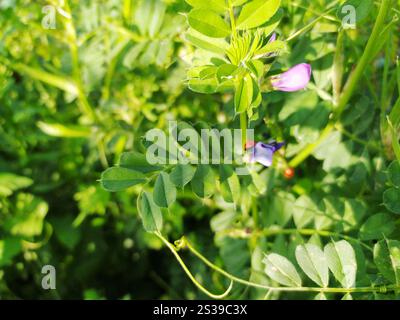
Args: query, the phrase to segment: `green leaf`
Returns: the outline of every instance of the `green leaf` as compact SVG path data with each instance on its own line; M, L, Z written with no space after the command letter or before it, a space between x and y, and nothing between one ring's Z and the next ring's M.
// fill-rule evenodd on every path
M197 31L191 28L190 28L186 34L185 35L186 40L190 42L195 46L201 49L215 53L221 55L222 57L229 46L229 44L223 39L221 39L208 37Z
M216 78L212 78L208 79L204 79L206 80L198 79L193 79L189 80L188 85L189 88L193 91L199 93L207 94L211 94L216 92L218 88L218 83Z
M220 251L220 255L223 262L226 267L227 271L236 276L243 278L249 278L250 260L250 254L248 248L248 244L246 240L240 239L234 239L226 237L221 240Z
M350 288L355 286L357 267L356 258L354 250L350 244L346 240L342 240L338 242L334 242L330 243L325 246L324 251L328 264L330 270L331 270L335 277L341 284L345 288Z
M293 207L295 202L295 198L292 193L286 192L281 190L271 195L271 200L270 198L269 206L265 208L266 215L272 215L273 219L279 226L284 227L291 220L293 213Z
M132 69L138 62L138 58L139 56L147 46L147 42L142 42L138 43L133 46L129 50L124 57L123 61L123 65L129 69Z
M171 181L176 187L183 188L192 180L196 171L191 165L187 164L186 165L182 164L178 164L172 171L170 175L170 179Z
M152 38L156 36L159 32L164 21L165 16L167 7L163 1L159 0L143 0L140 1L135 13L135 21L139 29L141 34L145 35L148 34Z
M284 11L281 7L276 13L262 28L265 36L268 36L277 28L281 21L284 15Z
M155 183L153 194L154 200L155 202L159 207L168 208L172 203L176 201L176 189L175 185L173 185L168 174L164 172L161 172L158 177Z
M43 230L44 222L44 218L46 217L48 210L48 204L40 199L30 194L18 193L16 206L12 215L8 215L2 223L8 234L29 238L41 235Z
M199 73L199 77L204 80L207 79L215 78L217 73L218 67L214 66L206 66L206 67L202 69Z
M329 283L329 270L327 261L323 251L317 246L313 244L309 243L308 244L302 245L297 246L295 253L297 261L299 265L303 270L307 276L321 287L327 287Z
M61 216L53 217L50 222L54 230L54 234L60 243L61 243L70 250L73 250L79 242L81 238L82 232L81 228L74 227L73 225L74 219L73 215L65 215Z
M323 292L321 292L317 294L314 298L314 300L318 300L322 301L324 300L328 300L326 296Z
M360 233L360 240L375 240L382 239L389 236L395 229L395 221L391 214L385 213L379 213L372 216L361 226Z
M302 283L301 279L293 264L285 257L274 253L265 256L263 262L265 265L265 271L268 276L272 279L283 285L288 286L300 287Z
M267 180L262 177L261 176L259 173L254 170L250 170L250 174L252 179L252 182L256 188L258 194L265 194L267 190Z
M236 212L232 210L233 211L225 211L217 214L212 217L210 221L210 226L212 231L216 233L221 231L226 230L232 227L234 223L237 218L237 214Z
M188 4L197 9L210 9L218 13L223 13L228 10L227 6L226 5L225 0L206 0L208 1L200 0L185 0Z
M393 161L389 167L388 170L388 174L390 182L395 186L400 188L400 162L398 161Z
M225 202L229 203L233 203L233 197L231 191L227 182L225 181L220 183L220 192Z
M21 240L16 238L5 238L0 240L0 267L12 264L13 260L13 257L20 253L22 249L21 242Z
M232 0L231 2L232 6L237 7L235 6L240 6L247 2L249 0Z
M213 171L209 165L199 165L193 178L191 182L192 190L198 197L203 198L208 198L212 196L216 190L215 175Z
M26 188L33 184L33 180L29 178L15 175L16 174L8 173L0 173L0 196L6 196L4 197L10 196L13 192L18 190L21 189Z
M395 103L393 107L387 120L392 128L394 129L395 133L397 133L395 128L399 128L398 127L400 124L400 96ZM398 79L400 79L400 65L398 62L397 69ZM400 81L398 81L399 85L400 88Z
M346 293L341 300L353 300L353 298L351 294L350 293Z
M120 158L119 166L125 168L140 172L145 174L148 173L161 170L162 168L163 167L151 165L147 160L145 155L138 152L132 152L127 152L122 154Z
M56 123L52 124L39 121L37 124L40 129L49 136L67 138L86 138L91 134L90 129L86 128L87 127L73 126L68 126Z
M248 29L254 28L262 25L268 21L272 17L273 17L278 10L280 6L281 0L254 0L245 5L242 10L237 21L237 27L239 30Z
M232 79L234 74L238 69L238 67L234 65L230 64L222 64L218 69L216 74L219 82L221 82L225 80Z
M265 69L264 63L262 61L258 60L251 60L246 62L246 65L252 73L257 79L261 79L264 75ZM259 86L257 85L259 84L255 83L254 87ZM254 91L256 91L255 89Z
M235 109L237 113L242 113L247 111L247 110L251 105L253 97L253 81L250 75L248 74L245 76L240 80L235 92L235 96L234 101L235 105Z
M390 188L384 192L383 197L385 207L392 212L398 214L400 214L400 189L398 188Z
M165 3L159 0L155 0L152 9L152 13L151 17L150 22L145 22L149 24L148 26L149 30L149 34L151 38L155 37L160 30L161 27L164 21L166 10L167 7ZM151 0L145 0L148 1L153 1Z
M199 32L207 36L214 38L224 38L230 35L231 31L230 27L227 24L218 14L211 10L205 9L194 9L189 13L188 18L189 25L194 29Z
M161 210L154 202L152 194L148 192L142 192L138 198L138 204L137 202L138 210L139 214L142 220L144 228L147 232L161 231L163 222L163 219Z
M223 182L224 182L230 177L234 174L234 170L232 166L230 165L224 164L220 164L219 167L219 171L220 181Z
M305 195L303 195L297 199L293 207L293 216L295 224L298 229L300 229L306 226L310 223L311 223L315 216L318 212L318 209L316 205L311 198Z
M392 144L393 150L397 159L397 161L400 161L400 145L398 132L398 128L394 126L390 120L388 118L388 122L389 130L391 134ZM399 99L399 103L395 107L400 110L400 97Z
M54 74L46 72L40 69L34 68L20 63L16 63L11 65L11 67L19 72L28 76L36 80L38 80L53 86L62 90L72 95L73 96L77 96L79 93L79 88L73 80L66 77L54 75Z
M146 34L148 30L150 20L155 0L143 0L138 2L138 5L135 14L135 20L136 24L139 29L141 34Z
M146 180L145 176L140 172L125 168L121 167L113 167L108 169L102 173L100 182L103 188L108 191L112 192L116 192L121 191L138 184L145 182Z
M233 172L229 177L224 180L221 177L221 184L220 182L222 196L226 202L238 204L240 200L241 192L241 188L239 179L237 175Z
M262 97L260 88L257 82L253 79L252 78L253 84L253 93L252 102L250 107L251 109L256 108L260 106L262 102ZM249 112L249 116L250 118L250 114Z
M392 240L386 240L386 239L378 242L374 247L374 261L380 273L388 280L395 284L400 285L400 241Z
M236 173L235 173L230 177L229 177L227 181L232 195L233 202L237 205L239 204L241 196L241 188L240 181Z
M337 13L337 17L342 21L350 12L347 10L343 10L345 6L350 6L355 9L356 17L356 22L358 23L363 21L368 17L372 10L373 10L374 6L373 0L349 0L342 4L344 5L339 7Z
M278 40L271 42L266 45L257 51L256 51L254 55L254 59L258 59L266 57L269 55L282 50L286 47L286 43L283 41Z

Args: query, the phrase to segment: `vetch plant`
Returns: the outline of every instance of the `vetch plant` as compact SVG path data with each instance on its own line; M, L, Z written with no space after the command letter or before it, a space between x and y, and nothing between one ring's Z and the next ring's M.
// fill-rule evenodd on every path
M50 0L45 3L27 0L0 1L0 157L0 297L10 299L200 299L209 298L252 299L399 299L400 173L400 69L398 61L398 0L320 0L316 1L228 0L109 0L98 1ZM51 23L54 16L57 29L44 28L42 22ZM51 6L50 12L43 12L43 5Z
M202 135L188 141L176 138L172 143L164 144L158 138L158 156L167 159L170 152L176 149L186 162L173 161L150 164L145 155L134 152L122 154L118 165L105 171L101 178L102 186L109 191L119 191L134 186L140 190L137 207L145 229L159 238L171 252L189 278L203 293L212 298L225 298L232 294L233 283L264 290L266 298L281 292L315 292L317 299L326 299L329 294L342 294L343 299L351 299L353 294L374 294L399 291L399 246L397 241L381 240L372 248L361 240L346 234L348 215L358 219L366 214L362 203L354 199L341 199L338 204L332 198L324 198L319 205L306 191L307 185L297 184L295 191L301 196L293 200L293 195L283 190L273 194L270 186L277 168L289 180L294 178L294 167L298 166L334 132L366 65L377 52L372 47L384 25L390 8L388 0L382 1L376 23L363 56L343 88L338 82L333 85L338 96L337 105L333 102L331 115L326 128L318 139L302 150L288 163L284 160L287 143L272 141L268 143L255 142L247 137L247 131L252 122L264 113L264 101L275 91L292 93L305 90L312 79L312 66L305 62L277 72L274 68L279 56L287 52L287 43L276 34L283 15L280 0L218 0L208 1L186 0L193 9L187 14L188 30L184 38L196 48L191 56L186 83L193 92L208 95L223 95L231 98L233 120L239 119L241 132L240 150L245 160L248 176L237 175L235 164L209 162L195 165L189 161L194 152L205 147L198 142L212 138L220 139L215 130L208 130L208 135ZM261 283L253 273L250 279L241 278L212 262L196 249L185 236L172 244L164 234L164 219L166 214L174 214L173 206L183 189L206 201L222 201L227 209L214 219L228 219L229 228L223 228L219 238L248 239L254 265L269 277ZM220 294L213 293L197 280L179 254L183 250L188 250L214 271L231 282L226 291ZM283 235L312 236L309 242L293 242L294 257L269 251L262 243L264 238ZM382 239L380 233L371 231L378 223L387 237L395 230L385 228L382 223L389 217L376 215L367 220L360 231L365 239ZM384 193L385 206L395 213L399 214L397 184L398 165L392 164L391 171L395 186ZM385 279L367 281L363 264L364 254L373 255L376 267ZM259 198L267 194L277 213L269 213L276 220L269 222L261 222ZM178 121L177 128L186 129L195 134L203 129L211 129L210 125L200 121L193 125ZM329 231L334 221L331 216L340 217L340 228ZM288 230L284 227L292 217L296 228ZM335 78L341 81L344 71L336 66L335 71L342 70ZM237 216L242 216L236 227L233 221ZM306 229L312 220L316 229ZM274 244L282 252L286 252L282 245ZM341 142L331 138L333 144ZM275 127L279 124L266 121ZM343 41L341 33L337 41ZM228 128L235 126L233 121ZM323 243L324 236L329 240Z

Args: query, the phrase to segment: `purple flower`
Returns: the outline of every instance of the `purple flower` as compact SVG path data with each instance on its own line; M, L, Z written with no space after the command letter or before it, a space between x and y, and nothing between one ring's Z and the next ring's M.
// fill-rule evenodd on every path
M271 78L271 82L272 86L275 90L287 92L293 92L301 90L305 88L309 82L311 78L312 70L311 65L303 63L293 67L286 72Z
M272 43L272 42L276 41L277 37L277 34L275 33L273 33L268 42L268 43Z
M269 144L261 143L263 142L258 142L255 146L251 148L250 162L253 163L257 162L265 166L265 167L269 167L272 165L274 152L275 153L280 149L285 145L285 143L281 143L273 142Z

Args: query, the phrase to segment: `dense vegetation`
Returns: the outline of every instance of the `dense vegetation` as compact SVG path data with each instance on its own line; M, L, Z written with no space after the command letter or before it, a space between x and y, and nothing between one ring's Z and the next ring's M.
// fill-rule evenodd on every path
M400 291L400 130L399 0L293 0L143 0L59 1L3 0L0 6L0 299L28 298L39 299L184 299L221 298L242 299L397 299ZM248 175L237 175L237 164L181 164L151 165L146 158L146 133L155 128L167 133L170 120L187 129L255 129L254 143L243 134L243 151L252 149L254 161L247 163ZM51 264L56 270L56 290L42 289L42 266ZM349 27L349 15L356 13L356 25ZM269 154L255 155L261 148L274 151ZM189 145L177 146L186 153Z

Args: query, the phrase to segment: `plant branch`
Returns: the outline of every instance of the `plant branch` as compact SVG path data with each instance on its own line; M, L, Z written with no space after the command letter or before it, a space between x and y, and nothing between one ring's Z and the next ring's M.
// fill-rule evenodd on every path
M381 34L381 31L385 23L386 18L390 10L390 6L391 0L382 0L379 11L378 16L364 52L356 68L350 76L343 90L337 107L334 111L334 116L326 127L317 141L306 146L290 163L290 167L296 167L309 157L319 145L323 143L333 130L341 115L345 109L353 94L357 84L358 84L363 74L365 69L377 53L375 45Z
M177 252L177 250L174 245L170 243L167 239L162 236L160 232L155 232L154 234L162 241L173 254L189 278L198 289L211 298L216 299L223 299L228 296L231 290L233 285L233 281L232 280L228 288L224 293L219 295L215 294L212 293L205 288L197 281L188 268L182 259Z
M183 248L187 247L190 251L204 263L212 269L217 272L221 274L232 281L248 286L258 288L274 291L297 292L308 292L341 293L375 293L392 291L396 291L400 289L400 286L394 285L374 287L344 288L332 288L328 287L324 288L318 287L275 287L263 285L242 279L235 276L222 269L211 262L206 258L199 252L189 243L184 236L179 242L181 247Z

